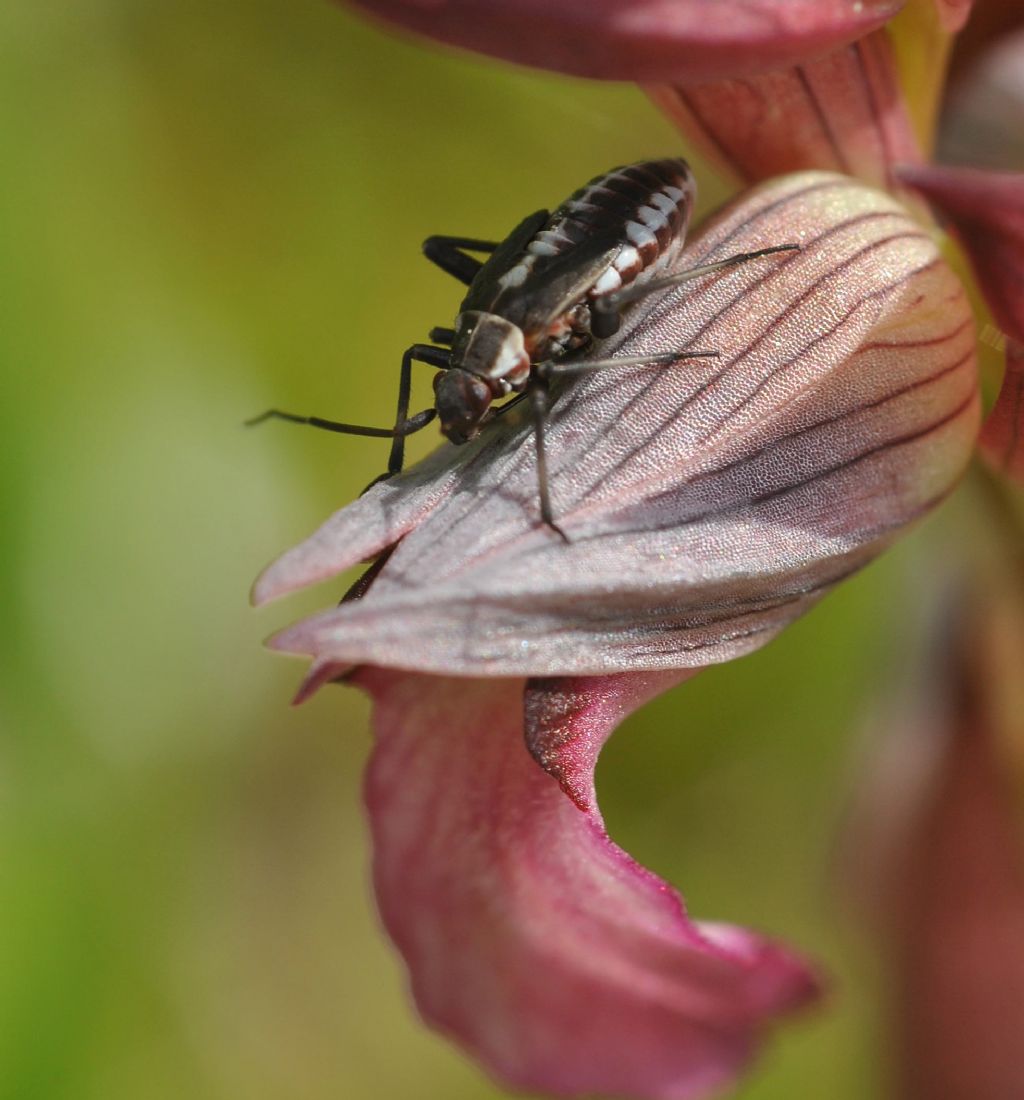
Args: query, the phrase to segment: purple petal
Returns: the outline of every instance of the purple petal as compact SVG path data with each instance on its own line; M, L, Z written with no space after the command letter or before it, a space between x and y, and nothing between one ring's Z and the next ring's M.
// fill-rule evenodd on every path
M440 473L442 460L375 490L333 518L311 541L270 568L256 587L260 595L279 594L326 576L402 538L366 596L296 625L273 641L276 648L314 655L314 676L364 663L467 675L585 675L698 666L729 659L764 643L948 494L969 456L977 425L973 322L962 288L920 226L892 198L832 175L807 174L773 182L743 197L702 232L681 262L694 263L795 240L803 250L764 258L676 290L628 316L623 331L602 350L634 355L685 347L717 349L722 357L665 367L605 370L567 384L549 419L550 483L556 516L571 540L568 546L539 522L535 444L529 426L508 416L462 451L457 472Z
M877 28L902 7L903 0L721 0L497 0L354 0L357 6L378 17L438 41L523 64L586 77L633 81L704 80L775 67L816 55L853 40Z
M564 1096L595 1095L677 1100L705 1095L729 1082L749 1059L766 1024L812 999L817 987L808 969L783 949L740 928L691 923L677 893L610 842L591 796L596 755L617 722L640 703L682 677L677 673L529 685L525 694L532 751L588 795L574 804L529 756L523 743L523 681L447 679L365 668L357 680L374 695L377 742L365 784L374 842L374 882L382 920L407 963L416 1004L426 1021L459 1043L509 1087Z
M997 172L965 168L947 168L939 166L909 166L898 169L899 179L920 192L947 216L967 251L995 318L1008 337L1024 344L1024 173Z
M744 181L754 182L792 171L814 168L843 172L882 187L891 186L890 169L895 162L916 162L921 158L899 84L891 45L884 33L879 32L821 58L743 79L730 79L690 86L668 84L650 87L648 92L688 139L696 143L710 160Z

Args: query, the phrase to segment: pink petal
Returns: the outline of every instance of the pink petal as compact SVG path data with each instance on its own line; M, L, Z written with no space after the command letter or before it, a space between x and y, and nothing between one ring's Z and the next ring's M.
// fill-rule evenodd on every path
M993 314L1008 336L1024 344L1024 173L997 172L963 168L947 168L939 166L909 166L899 168L898 174L901 181L919 191L947 216L967 251Z
M901 0L714 0L491 0L354 0L357 6L378 17L439 41L511 61L581 76L620 80L700 80L775 67L824 52L878 28L903 5Z
M777 946L739 928L691 923L676 892L611 843L589 796L575 805L528 755L524 746L522 680L454 680L365 668L357 680L374 696L377 742L365 784L375 847L374 880L381 917L407 964L416 1003L426 1021L455 1040L509 1087L564 1096L615 1096L675 1100L705 1095L729 1082L750 1058L767 1023L812 999L817 989L806 967ZM676 673L528 687L529 736L534 753L590 793L596 754L616 723L634 707L681 677Z
M977 424L973 321L962 289L927 235L892 198L832 175L811 174L778 180L747 195L704 230L682 261L694 263L772 244L800 240L803 250L762 259L666 294L657 303L635 311L604 350L635 354L686 346L719 349L722 357L661 368L606 370L569 383L552 411L548 433L554 510L571 541L568 546L539 522L534 441L527 425L504 417L461 457L457 477L430 467L440 484L427 511L427 474L410 473L415 503L403 507L401 481L378 488L333 518L312 541L269 569L257 591L279 594L334 572L402 538L366 596L308 620L278 636L275 647L316 657L315 677L363 663L464 675L585 675L698 666L725 660L760 646L948 494L969 457Z
M934 0L940 23L945 31L952 33L959 31L966 23L970 15L974 0Z
M1006 372L997 402L983 429L981 440L982 452L998 468L1019 479L1024 479L1024 382L1022 364L1024 341L1024 173L1006 173L932 166L900 169L900 178L920 191L948 217L967 251L996 320L1007 336Z
M983 426L979 441L980 451L993 467L1024 485L1024 348L1009 340L1006 350L1006 365L1004 377L996 403Z
M882 187L891 186L890 168L895 163L921 160L898 80L891 45L882 31L825 56L744 79L730 79L695 85L667 84L649 87L649 94L689 140L694 141L713 162L744 181L753 182L800 169L817 168L843 172Z

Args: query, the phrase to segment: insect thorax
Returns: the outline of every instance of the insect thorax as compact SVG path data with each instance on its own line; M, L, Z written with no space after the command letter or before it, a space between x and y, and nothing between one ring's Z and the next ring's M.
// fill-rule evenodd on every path
M522 390L529 377L531 359L525 345L523 332L516 324L496 314L480 311L465 311L457 317L451 357L451 369L460 369L486 381L495 397Z

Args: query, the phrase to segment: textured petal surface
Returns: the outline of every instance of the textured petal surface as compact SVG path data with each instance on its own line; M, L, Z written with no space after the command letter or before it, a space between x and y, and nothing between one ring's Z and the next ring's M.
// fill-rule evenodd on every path
M695 141L710 159L745 182L756 182L787 172L815 168L844 172L885 188L891 185L890 168L896 162L916 162L920 157L897 77L892 49L884 33L879 32L823 57L758 75L689 86L673 84L650 86L649 93L689 140Z
M277 648L314 655L321 665L371 664L471 675L570 675L698 666L731 658L763 643L949 492L969 455L977 425L973 324L962 289L926 234L890 197L825 173L782 179L749 194L707 227L682 260L697 263L772 244L799 241L803 250L761 259L675 291L630 316L614 347L624 355L691 347L718 349L722 357L654 368L605 370L569 383L553 408L548 434L554 509L570 545L539 523L535 445L528 425L505 418L460 457L456 475L432 459L441 488L429 488L421 471L381 486L335 517L307 544L270 568L256 587L262 597L318 580L397 540L411 526L365 597L301 623L276 638ZM404 485L412 484L415 504L403 500Z
M772 67L820 53L852 40L881 25L902 6L903 0L690 0L400 0L355 0L356 5L378 17L440 41L508 60L580 76L624 80L699 80Z
M534 754L578 792L575 804L531 758L523 742L523 680L455 680L364 668L357 679L374 696L377 743L365 782L375 847L374 880L382 919L408 965L413 993L425 1020L457 1041L509 1086L564 1096L620 1096L672 1100L701 1096L726 1084L748 1060L766 1023L815 996L815 983L807 968L782 949L739 928L691 923L677 894L609 841L593 799L593 766L601 746L620 718L680 677L679 673L531 684L526 690L527 735Z

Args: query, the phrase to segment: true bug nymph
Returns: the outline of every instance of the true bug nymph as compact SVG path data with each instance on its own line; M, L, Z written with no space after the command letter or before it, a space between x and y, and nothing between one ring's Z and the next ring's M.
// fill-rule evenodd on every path
M554 377L613 367L662 364L719 354L713 350L674 349L646 357L586 358L593 343L618 331L623 310L641 297L761 256L799 248L790 243L736 255L681 272L667 274L682 248L695 194L695 182L686 161L677 158L642 162L610 170L578 190L551 214L544 209L527 217L500 243L460 237L432 236L423 245L426 257L469 287L453 328L434 328L430 335L433 344L413 344L402 357L396 420L393 428L373 428L270 410L248 422L253 425L273 416L341 433L393 439L386 478L402 471L405 439L438 417L443 435L457 445L473 440L485 425L526 396L530 399L536 439L541 520L565 539L553 517L547 481L544 430L549 384ZM415 360L437 368L434 406L409 417L411 365ZM509 395L512 399L498 406L492 403ZM491 254L484 262L470 253Z

